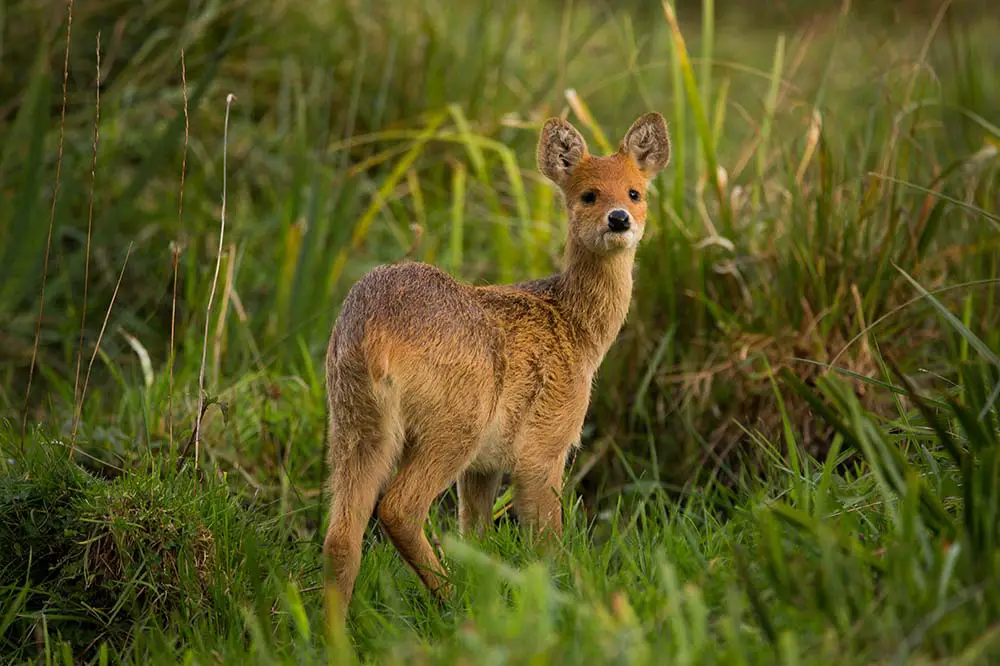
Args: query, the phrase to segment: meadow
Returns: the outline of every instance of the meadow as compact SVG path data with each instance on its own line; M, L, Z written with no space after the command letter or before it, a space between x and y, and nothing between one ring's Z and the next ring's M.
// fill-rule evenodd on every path
M0 663L781 664L990 664L1000 655L1000 396L1000 20L986 2L780 3L761 9L739 2L457 2L177 0L45 3L10 0L0 10ZM655 180L629 321L599 372L581 449L566 472L565 537L555 552L543 553L519 527L506 489L495 504L496 529L481 539L457 539L453 488L435 508L432 531L453 576L455 598L437 605L372 522L346 630L325 622L320 549L326 519L323 354L340 302L354 280L375 264L416 258L476 283L532 279L559 270L566 219L555 190L534 168L537 131L546 116L566 115L595 150L610 151L633 118L649 109L666 116L673 143L672 164Z

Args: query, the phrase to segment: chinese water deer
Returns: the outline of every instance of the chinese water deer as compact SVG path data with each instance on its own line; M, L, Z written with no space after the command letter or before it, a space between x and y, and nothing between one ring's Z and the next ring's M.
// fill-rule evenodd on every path
M457 479L461 531L479 531L488 523L502 473L511 473L516 513L523 523L561 535L561 479L570 449L578 444L596 370L624 324L632 296L634 256L645 227L647 182L670 160L670 142L663 116L651 112L637 119L622 139L618 151L606 156L591 155L581 134L567 121L551 118L542 127L537 149L537 168L561 189L570 219L564 271L544 279L507 285L475 286L461 283L434 266L413 262L376 267L360 279L347 294L330 338L326 363L329 415L330 517L324 547L328 576L334 577L341 612L346 612L361 563L363 533L381 492L377 518L399 552L431 591L446 596L445 574L423 530L432 502Z

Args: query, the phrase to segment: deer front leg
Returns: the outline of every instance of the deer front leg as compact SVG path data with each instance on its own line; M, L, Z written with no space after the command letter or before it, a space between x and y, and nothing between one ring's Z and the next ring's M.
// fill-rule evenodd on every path
M549 541L562 536L562 508L561 497L566 456L569 446L567 445L557 455L530 455L519 460L513 472L514 498L515 509L520 520L545 540Z

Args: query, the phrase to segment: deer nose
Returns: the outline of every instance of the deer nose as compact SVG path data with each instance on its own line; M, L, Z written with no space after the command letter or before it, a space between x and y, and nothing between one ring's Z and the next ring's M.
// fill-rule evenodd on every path
M630 226L630 217L627 211L620 209L614 209L608 215L608 226L611 231L616 232L623 232L628 230Z

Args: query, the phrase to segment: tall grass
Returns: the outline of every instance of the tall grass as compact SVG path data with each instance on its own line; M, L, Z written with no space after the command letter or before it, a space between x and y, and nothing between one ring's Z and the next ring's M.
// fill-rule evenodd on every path
M42 311L24 452L14 426L0 428L0 539L0 642L13 659L120 661L399 662L860 663L990 663L999 611L987 592L996 582L997 321L999 88L980 64L996 57L995 18L962 23L951 8L896 26L867 21L846 3L810 22L776 26L716 17L716 3L609 7L580 1L527 8L428 2L402 8L375 0L323 6L226 1L144 6L111 2L75 4L72 34L52 7L17 1L3 12L3 68L30 73L22 82L0 75L0 191L0 309L0 417L19 425L39 315ZM564 112L602 151L647 107L669 116L673 164L658 180L629 323L601 370L581 454L568 474L567 535L560 553L542 559L507 518L509 491L497 499L498 533L481 543L444 538L458 593L443 609L432 603L375 529L369 537L348 636L324 624L318 582L324 400L320 361L340 297L372 264L409 257L438 263L470 282L527 279L558 269L567 223L557 196L533 168L535 135L543 117ZM92 43L102 34L98 127L94 126ZM92 359L85 400L74 374L80 357ZM64 123L59 98L66 45L68 82ZM435 520L439 533L453 531L447 502ZM47 212L53 217L51 265L45 269ZM224 238L215 193L227 183ZM230 90L240 98L230 117L219 112Z
M50 618L54 630L21 648L58 658L88 615L108 648L76 646L76 654L95 657L121 643L114 632L131 625L135 634L116 658L152 663L222 659L258 663L342 663L359 656L382 663L460 663L474 658L510 662L624 661L631 663L927 663L947 656L957 663L990 663L1000 646L995 626L999 612L989 592L996 583L997 495L994 482L999 416L982 389L1000 380L996 367L979 362L967 366L963 393L945 402L927 399L905 384L895 388L916 405L879 426L842 381L823 378L817 392L786 371L791 388L809 401L837 431L835 452L821 462L800 451L800 469L774 466L763 480L740 487L738 501L720 488L695 494L679 505L658 489L646 494L642 508L628 512L621 505L599 520L588 519L572 496L567 499L567 533L559 553L540 560L509 521L486 541L472 543L445 537L445 547L456 585L456 598L442 610L376 532L368 540L349 639L326 626L314 583L318 543L304 543L299 557L289 547L288 525L250 532L218 481L196 494L188 476L138 474L110 483L91 479L59 495L42 483L64 488L67 462L63 456L45 466L23 460L38 483L5 484L6 538L32 545L27 529L67 534L63 548L76 548L75 530L87 530L82 548L113 548L142 558L156 553L172 566L220 566L213 578L195 569L174 582L158 578L161 564L134 562L108 576L106 558L83 559L85 570L56 569L56 582L26 579L22 558L4 591L8 609L5 634L13 639ZM66 617L75 597L41 595L34 587L71 586L88 568L123 604L108 618L85 606ZM26 502L70 502L56 526L29 522ZM192 529L164 543L152 521ZM210 582L196 594L174 589L200 577ZM204 555L208 542L225 551L218 563ZM158 620L164 604L172 608L170 625ZM778 447L759 441L778 460Z

